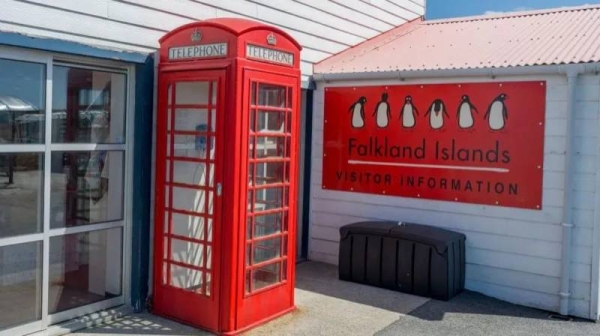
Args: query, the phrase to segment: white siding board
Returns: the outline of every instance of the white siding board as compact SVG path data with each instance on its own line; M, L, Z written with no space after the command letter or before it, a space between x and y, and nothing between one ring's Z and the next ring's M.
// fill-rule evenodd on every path
M345 20L360 25L367 26L379 32L380 33L391 29L395 26L379 20L374 20L370 17L364 14L347 7L335 3L331 1L313 0L293 0L296 2L304 4L311 7L311 8L318 9Z
M45 29L57 32L69 34L76 36L93 37L107 41L118 42L133 46L152 48L158 46L158 40L163 34L158 31L146 29L131 25L110 21L92 16L78 15L65 15L64 11L52 8L39 6L34 4L12 1L9 6L4 6L0 14L0 20L27 26Z
M114 1L110 1L108 4L108 17L112 20L133 24L150 29L159 30L165 34L169 31L178 27L195 21L195 19L173 14L134 4ZM156 41L156 47L158 47L158 41ZM197 8L201 10L203 8Z
M352 32L352 34L357 35L364 39L367 39L380 33L378 31L362 25L358 25L350 21L342 19L336 16L326 12L316 10L304 4L297 2L285 0L250 0L250 1L264 5L264 6L283 11L310 21L318 25L324 25L343 32Z
M73 11L106 18L108 17L108 5L111 0L59 0L61 1L53 0L27 0L30 2L37 3L41 5L50 7L59 8L70 11Z
M362 2L370 5L375 6L382 11L409 21L412 17L416 15L420 15L421 14L408 10L407 8L390 1L384 0L359 0Z
M316 256L337 262L337 243L340 226L359 220L399 220L423 223L458 231L467 234L467 288L508 301L554 311L558 310L562 238L562 226L565 152L566 136L567 85L564 76L536 77L486 78L454 78L414 80L402 84L482 81L499 82L514 80L547 80L544 159L543 166L543 211L533 211L481 205L332 191L321 189L322 167L324 83L319 83L314 102L313 139L311 226L310 249L315 243L320 250ZM571 313L588 318L592 308L592 265L594 261L594 228L596 220L600 215L596 210L599 197L596 195L598 150L598 120L600 116L600 76L584 76L577 82L573 163L572 195L574 227L573 231L571 265ZM400 84L397 80L341 82L326 83L327 86L358 86Z
M75 35L67 32L60 32L50 31L46 29L29 27L14 23L10 23L2 22L0 18L0 31L13 32L30 36L49 38L75 42L87 44L109 49L121 51L125 49L133 52L150 53L156 50L151 48L125 44L121 42L117 42L101 40L95 37L88 37Z
M393 4L398 7L403 8L409 11L414 14L420 15L424 15L424 6L410 1L402 0L385 0L388 2Z
M369 16L374 19L378 19L392 25L396 26L405 22L411 18L404 18L397 15L394 15L377 7L376 5L365 3L359 0L331 0L334 2L361 12Z

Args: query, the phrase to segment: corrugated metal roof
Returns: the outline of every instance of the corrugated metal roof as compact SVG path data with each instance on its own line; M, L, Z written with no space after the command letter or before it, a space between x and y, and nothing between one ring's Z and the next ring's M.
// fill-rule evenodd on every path
M314 73L342 73L456 69L489 68L600 62L600 5L542 10L442 20L424 21L420 19L402 25L324 60L314 66Z

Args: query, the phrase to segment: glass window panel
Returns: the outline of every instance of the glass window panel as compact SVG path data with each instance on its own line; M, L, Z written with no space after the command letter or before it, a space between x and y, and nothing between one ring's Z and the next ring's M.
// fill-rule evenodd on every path
M217 103L218 83L217 81L213 81L212 84L212 96L211 103L214 105L218 104Z
M168 233L169 231L169 227L171 223L170 224L169 217L169 212L167 211L165 211L164 216L164 226L163 224L164 229L164 233Z
M253 186L256 185L260 186L261 185L281 183L287 182L287 176L285 173L285 167L289 165L283 162L266 162L264 163L253 163L249 165L249 185ZM254 179L254 167L256 164L256 176Z
M251 271L249 270L245 272L245 291L246 293L250 293L250 287L251 275Z
M0 143L44 143L45 125L45 97L46 65L37 63L0 59L0 102Z
M208 176L209 179L214 179L214 171L207 172L207 164L199 162L177 161L173 161L173 182L189 184L195 186L206 186L207 174L208 173L212 176ZM167 176L167 181L170 181L170 176Z
M252 273L252 285L253 291L255 291L274 284L280 282L280 262L272 264L253 270Z
M206 268L210 270L212 266L212 247L211 245L207 245L206 248Z
M0 238L43 232L43 177L44 155L40 153L0 153Z
M189 215L185 214L176 213L172 213L172 229L171 233L177 235L194 239L203 240L204 238L204 228L206 219L202 217Z
M277 258L281 256L281 243L282 237L276 237L270 239L259 241L254 243L253 256L253 264L255 264L271 260Z
M250 266L251 265L250 262L252 248L252 244L251 243L247 243L249 244L246 244L246 253L245 260L246 266Z
M171 260L190 265L200 267L204 267L204 244L186 241L172 238L171 241Z
M50 220L52 228L76 226L109 221L119 220L123 218L124 155L122 151L94 151L90 152L52 152L50 210L51 216Z
M208 104L208 100L209 82L203 81L198 81L194 82L180 82L176 83L176 104Z
M287 108L291 108L293 107L292 96L293 98L292 92L292 88L290 87L288 87L287 92Z
M292 113L287 113L286 128L286 132L289 134L293 133L292 132L291 126L292 124Z
M254 238L256 238L269 235L274 233L278 233L282 231L283 216L281 212L266 215L254 216Z
M253 217L249 216L248 218L247 216L246 227L246 239L252 239L252 234L253 230L252 221Z
M27 243L0 247L0 313L0 331L12 327L39 320L41 319L42 277L42 242Z
M125 143L125 133L127 78L125 74L63 66L53 66L53 92L52 109L53 113L52 134L52 141L60 143Z
M263 111L259 110L257 113L257 127L256 132L282 133L286 130L284 128L285 120L285 112L267 111Z
M167 130L171 130L172 128L172 119L171 121L172 115L171 108L167 108Z
M194 158L195 159L206 159L207 141L207 135L178 135L174 136L175 140L174 151L174 156ZM170 154L170 147L166 153ZM170 146L170 139L168 142Z
M207 240L208 242L212 242L213 234L213 222L212 218L208 218L207 233Z
M255 191L254 206L254 212L263 211L274 209L282 208L284 205L283 201L284 195L284 188L280 187L270 188L260 189Z
M202 287L202 272L198 270L183 267L176 265L170 265L171 269L171 278L170 284L175 287L187 290L196 292L200 292Z
M174 129L178 131L193 131L200 132L215 131L215 113L212 113L210 126L208 123L208 110L204 108L179 108L175 110L175 124Z
M256 238L282 232L281 226L283 217L282 213L273 213L275 214L260 215L254 217L255 224L254 229L254 238Z
M167 284L167 282L168 265L170 265L166 262L163 262L163 271L162 269L163 274L162 278L164 286L165 285Z
M257 89L257 84L256 82L252 82L251 87L251 103L252 105L256 105Z
M211 277L211 273L207 273L206 276L206 289L205 287L206 292L206 296L211 296L211 284L212 286Z
M49 313L51 314L71 309L96 302L120 296L122 292L122 228L113 229L51 237L50 242L49 299Z
M204 213L206 206L206 199L205 199L207 192L203 190L192 189L190 188L185 188L173 187L173 199L172 208L180 210L189 211L197 213Z
M256 158L281 158L285 157L286 141L287 137L262 137L257 137L256 154Z
M267 84L259 84L258 95L258 105L262 106L277 107L285 108L286 101L285 96L286 92L285 87L277 85Z

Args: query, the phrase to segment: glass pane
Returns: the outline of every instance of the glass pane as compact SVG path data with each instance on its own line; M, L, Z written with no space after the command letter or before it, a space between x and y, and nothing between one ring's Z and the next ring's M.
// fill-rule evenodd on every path
M199 162L177 161L173 161L173 182L189 184L195 186L206 186L207 177L206 174L210 173L209 179L214 179L214 174L213 170L207 172L207 164ZM170 176L167 176L167 181L170 181Z
M254 212L263 211L274 209L282 208L284 205L283 201L284 195L284 188L280 187L273 188L268 188L257 190L255 191L254 206Z
M285 112L265 111L258 110L257 115L257 127L256 132L282 133L286 130L284 128L285 120ZM254 118L254 116L251 117Z
M0 102L0 143L43 143L45 131L45 92L46 68L44 64L0 59Z
M50 242L49 309L50 314L59 312L115 297L121 296L122 280L122 228L113 229L51 237Z
M217 103L217 98L218 88L217 83L218 82L214 81L212 83L212 95L211 104L216 105Z
M285 157L286 141L287 137L257 137L256 158L281 158Z
M252 273L252 285L253 291L255 291L273 284L280 282L280 262L272 264L253 270Z
M172 286L195 292L200 292L202 285L202 272L198 270L182 267L175 265L170 265L171 269L171 279L170 283Z
M272 214L255 216L254 238L256 238L273 234L282 232L281 226L282 220L282 213L276 213Z
M0 247L0 254L2 261L0 264L0 313L0 331L5 329L27 323L36 321L41 319L42 277L42 242L27 243Z
M52 152L50 212L51 216L50 220L52 228L76 226L109 221L119 220L123 218L124 156L122 151L94 151L90 152Z
M206 219L202 217L189 215L185 214L176 213L172 213L172 234L190 238L194 239L203 240L204 238L204 227Z
M253 163L249 165L249 185L253 186L256 185L261 186L259 185L273 184L287 182L287 176L285 176L285 167L287 164L283 162L267 162L265 163ZM253 178L255 164L256 166L256 178Z
M177 82L176 85L176 104L208 104L208 100L209 82Z
M192 242L185 241L177 239L171 239L171 254L170 258L171 260L199 267L204 267L204 244Z
M258 97L258 105L263 106L275 107L279 107L284 108L286 103L285 96L286 92L285 87L277 85L267 84L259 84Z
M0 238L43 232L43 167L44 163L43 154L39 153L0 153Z
M189 188L185 188L173 187L173 194L172 198L173 198L172 208L180 210L189 211L197 213L204 213L206 208L206 201L205 197L207 192L203 190L198 190Z
M207 135L174 135L175 140L174 151L174 156L194 158L197 159L206 159L207 139ZM170 148L168 148L167 152L170 156ZM170 138L168 144L170 147Z
M195 109L187 108L177 108L175 114L175 130L180 131L195 131L199 132L214 131L215 129L215 118L213 113L212 119L210 125L208 123L208 110L204 108Z
M125 143L125 129L127 81L127 75L102 71L61 66L53 66L53 93L52 108L53 112L52 135L52 141L60 143Z
M253 264L259 263L274 259L280 257L281 253L281 237L277 237L269 239L260 241L254 243Z

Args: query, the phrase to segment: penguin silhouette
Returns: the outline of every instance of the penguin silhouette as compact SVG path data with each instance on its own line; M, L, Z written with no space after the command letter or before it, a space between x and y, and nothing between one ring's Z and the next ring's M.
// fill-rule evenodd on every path
M383 128L387 127L389 122L390 116L390 107L388 101L388 93L384 92L381 97L381 101L378 102L374 111L373 115L376 119L376 123L378 127Z
M459 125L459 128L464 129L472 128L474 124L473 111L478 112L477 108L472 104L468 95L463 95L461 98L461 102L458 109L457 113L457 117Z
M506 122L508 119L508 111L506 106L505 101L508 97L505 93L501 93L491 102L483 119L487 119L489 126L491 130L502 130L505 126Z
M418 112L417 107L413 105L411 96L407 95L405 98L405 102L402 108L400 115L402 122L402 126L405 128L411 128L415 126L416 120L415 116L418 116Z
M449 117L448 113L446 111L445 103L440 99L435 99L432 103L428 109L427 114L426 112L425 117L430 116L429 121L431 129L439 129L443 127L444 120L444 116Z
M365 116L364 111L364 106L367 101L365 97L361 96L357 101L350 106L349 111L350 112L352 112L352 127L355 128L361 128L365 125L364 120Z

